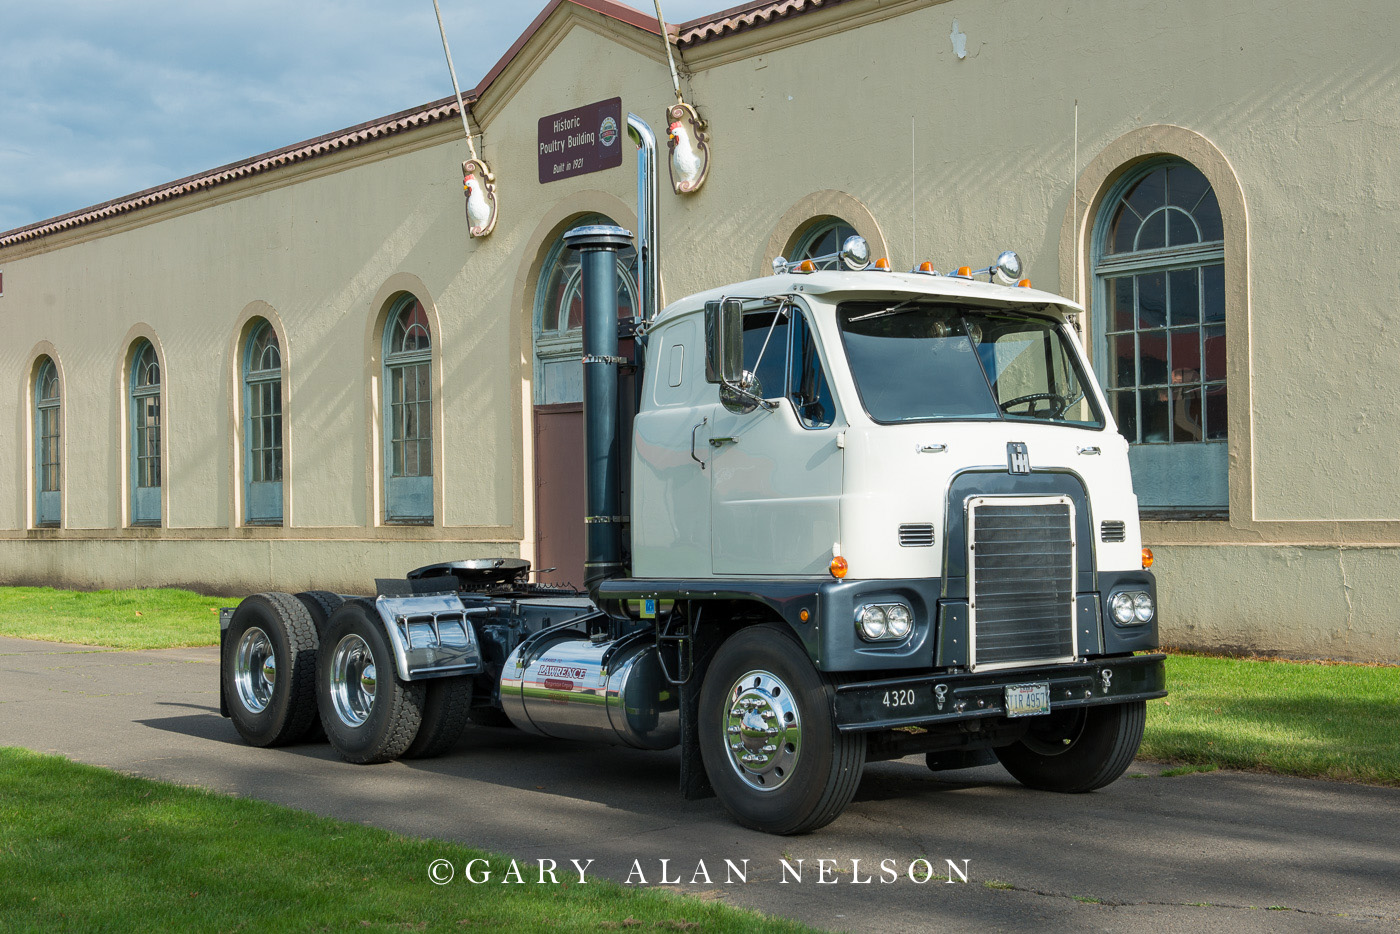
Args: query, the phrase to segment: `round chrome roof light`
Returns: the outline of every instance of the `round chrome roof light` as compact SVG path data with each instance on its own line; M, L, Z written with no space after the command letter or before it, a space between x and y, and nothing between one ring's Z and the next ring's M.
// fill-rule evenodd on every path
M862 270L870 264L870 251L868 243L863 237L856 235L848 238L843 242L839 255L842 262L849 270Z
M998 279L1004 284L1013 285L1021 279L1023 266L1019 255L1013 251L1008 250L999 254L995 263L994 271Z

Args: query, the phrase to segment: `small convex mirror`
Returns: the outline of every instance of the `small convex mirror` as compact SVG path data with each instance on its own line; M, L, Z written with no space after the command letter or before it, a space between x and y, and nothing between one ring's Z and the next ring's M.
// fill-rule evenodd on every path
M740 380L735 381L722 385L719 394L722 405L729 411L736 414L746 414L755 410L759 405L764 393L763 386L757 375L749 371L744 371Z

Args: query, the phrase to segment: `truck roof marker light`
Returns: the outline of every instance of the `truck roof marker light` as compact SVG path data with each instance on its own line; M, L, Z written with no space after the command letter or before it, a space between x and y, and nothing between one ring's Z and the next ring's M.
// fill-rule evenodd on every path
M829 569L832 576L837 579L843 579L848 575L849 567L847 560L842 556L838 555L832 559Z
M873 266L876 271L887 272L891 272L891 265L887 257L881 257L874 262Z
M941 275L933 266L930 261L923 261L915 269L910 271L920 274L935 276Z
M811 259L802 261L792 271L803 274L811 273L815 272L817 268L815 263Z
M1030 289L1032 285L1030 278L1023 278L1017 283L1018 287Z
M1144 570L1152 568L1155 559L1153 553L1150 548L1144 547L1142 550L1142 567Z
M1022 276L1023 264L1018 254L1013 251L1008 250L1000 253L993 264L988 267L969 272L972 277L984 274L988 275L988 282L998 282L1004 285L1013 285Z
M972 278L972 271L970 266L959 266L955 275L962 278Z

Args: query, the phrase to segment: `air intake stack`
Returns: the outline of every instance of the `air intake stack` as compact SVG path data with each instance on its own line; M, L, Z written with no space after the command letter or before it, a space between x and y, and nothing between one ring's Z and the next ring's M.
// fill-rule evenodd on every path
M633 244L631 232L612 225L593 225L572 229L563 236L567 245L581 253L581 286L583 302L583 376L586 472L585 483L585 586L592 595L602 580L623 574L621 526L625 517L621 505L622 453L619 442L619 367L626 362L619 354L617 252Z

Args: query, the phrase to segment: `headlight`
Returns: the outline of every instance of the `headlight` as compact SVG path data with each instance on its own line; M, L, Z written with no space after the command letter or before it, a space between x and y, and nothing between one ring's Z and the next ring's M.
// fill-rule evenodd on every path
M888 607L885 612L889 637L901 639L908 635L912 628L912 615L907 607L901 604L896 604Z
M906 638L913 629L913 617L911 608L901 603L864 605L857 609L855 621L857 630L862 639L869 641L897 641Z
M1117 624L1124 625L1146 623L1152 620L1155 614L1155 605L1150 593L1141 591L1128 591L1113 594L1109 605L1111 614Z
M882 606L864 606L858 611L857 624L861 635L868 640L879 640L885 637L887 633L887 618Z

